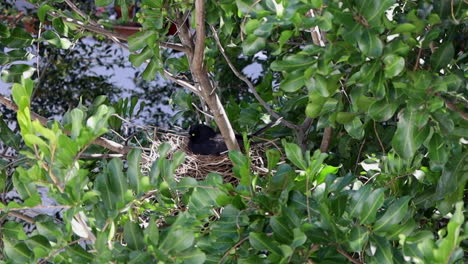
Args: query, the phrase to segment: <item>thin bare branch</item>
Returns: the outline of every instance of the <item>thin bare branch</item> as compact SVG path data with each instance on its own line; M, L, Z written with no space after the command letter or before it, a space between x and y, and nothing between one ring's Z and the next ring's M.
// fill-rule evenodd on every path
M246 83L250 91L261 105L266 109L268 113L276 119L283 118L273 110L268 104L256 91L254 86L250 80L242 74L236 69L227 55L225 51L223 46L222 46L217 33L214 26L210 25L211 29L212 29L213 35L220 51L223 56L231 69L236 76L245 83ZM284 119L281 119L281 123L288 127L292 129L298 129L298 126Z
M358 260L355 259L345 251L342 248L338 247L337 246L337 251L342 255L348 259L349 261L355 264L364 264Z
M326 127L324 130L324 132L321 143L320 147L320 151L324 153L324 152L328 152L329 146L330 145L333 131L333 128L331 127Z

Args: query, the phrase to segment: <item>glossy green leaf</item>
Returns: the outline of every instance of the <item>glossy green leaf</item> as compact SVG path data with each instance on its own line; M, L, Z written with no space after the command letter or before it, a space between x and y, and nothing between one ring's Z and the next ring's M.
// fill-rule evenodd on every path
M4 65L9 63L22 60L27 60L25 61L32 59L34 56L30 53L25 50L20 49L17 49L6 52L7 53L0 52L0 65Z
M11 32L9 37L7 38L2 40L3 44L11 48L22 48L30 46L33 42L34 40L29 33L27 33L24 29L17 27L11 31Z
M391 246L389 242L386 238L375 235L373 235L372 237L371 235L371 240L377 250L375 254L375 258L378 264L379 263L386 263L390 264L394 263L394 257L392 251Z
M306 242L307 238L304 232L302 231L298 228L294 228L293 231L293 237L294 235L293 241L291 244L291 246L292 248L296 248L302 245Z
M144 248L143 236L143 232L138 223L137 223L129 221L125 223L123 232L123 236L127 245L130 249L136 250L140 250Z
M395 225L399 224L400 221L405 217L408 210L408 203L411 197L405 196L394 201L386 211L385 214L376 221L373 228L374 232L385 232L391 229Z
M285 57L281 60L277 60L273 62L270 66L270 68L274 71L284 71L291 72L295 70L302 69L306 69L315 63L315 61L312 57L303 55L295 54L293 55L287 56Z
M95 2L96 6L100 7L103 6L107 6L114 2L114 0L95 0Z
M127 157L128 165L127 174L127 178L130 186L137 195L141 192L141 184L140 182L143 176L141 172L140 164L141 162L141 157L142 151L137 148L133 148L129 153Z
M11 65L8 69L3 69L1 73L2 80L5 82L10 83L17 82L17 83L21 82L21 79L25 79L29 78L34 74L35 70L35 68L29 65L25 64L13 64L15 65Z
M266 151L267 163L267 167L270 172L273 168L275 168L281 157L281 155L279 151L275 149L269 149Z
M171 232L167 234L167 235L161 242L159 248L165 252L176 252L174 253L182 252L192 246L192 245L194 241L194 234L190 230L178 229L176 230L171 230Z
M381 18L385 15L385 11L392 6L395 2L395 0L360 0L356 3L357 5L360 13L365 16L365 17L367 21L371 27L380 24Z
M293 143L282 142L285 148L286 153L286 157L295 165L299 168L305 171L307 167L307 163L304 159L302 151L299 146Z
M402 23L404 24L399 24L394 30L393 32L396 33L403 33L412 32L416 30L416 26L410 23Z
M438 70L445 67L450 63L453 58L455 54L454 46L453 46L452 42L445 41L434 53L432 53L430 60L431 66L436 70Z
M367 56L372 57L379 57L382 53L383 48L383 44L381 40L377 34L372 32L369 30L365 30L362 35L360 39L358 41L358 46L362 53Z
M379 209L383 204L385 196L384 195L385 189L381 188L378 189L374 190L369 194L369 195L364 202L364 210L362 210L359 216L360 216L360 222L363 224L369 224L375 221L376 215Z
M53 7L49 6L51 5L44 4L40 6L37 11L38 17L42 24L43 22L44 24L46 17L47 13L51 10L53 10Z
M383 101L377 101L370 105L368 112L369 116L376 121L381 122L386 121L393 117L399 105L395 102L391 103L386 100L381 100Z
M404 158L411 158L416 152L429 134L429 128L425 126L421 128L416 127L415 123L417 119L419 114L413 110L407 109L405 111L399 114L398 126L392 140L392 146L399 155Z
M405 66L405 62L404 58L401 57L396 55L387 55L388 56L385 56L383 62L384 60L385 69L384 67L385 77L387 78L391 78L396 76L400 74L403 70Z
M6 26L3 22L4 21L0 21L0 37L3 38L8 38L10 36L10 32L9 27Z
M5 254L12 262L13 263L29 263L33 254L31 251L24 242L20 242L16 244L15 245L13 241L7 239L3 240L4 246L4 250Z
M186 251L182 253L177 254L176 257L177 259L183 261L183 263L192 264L200 264L205 263L206 259L206 254L202 251L201 250L196 248L192 250Z
M352 122L354 118L358 115L357 113L343 112L338 112L336 116L336 122L343 124Z
M129 50L130 52L134 52L139 50L142 49L148 45L152 45L155 41L156 40L156 36L154 32L149 30L144 30L146 31L141 31L136 33L132 35L128 38L128 44Z
M348 236L348 245L350 248L352 252L358 252L362 251L363 248L366 243L368 243L369 235L368 231L365 227L359 226L354 226Z
M304 87L305 83L306 83L303 74L299 73L295 73L289 75L281 82L280 87L283 91L293 93L291 92L295 92Z
M261 37L258 37L254 35L249 35L246 40L242 43L243 53L244 55L249 56L253 55L264 48L266 45L266 39Z
M66 49L70 48L71 44L72 44L68 39L62 38L54 31L50 30L48 30L43 33L42 33L41 37L47 41L49 43L57 47L57 48Z
M150 60L153 55L153 53L152 49L148 46L146 46L140 53L136 54L131 54L129 57L130 62L136 67L140 67L142 64L148 60Z
M116 158L115 158L110 161L108 165L109 181L109 185L110 189L113 193L118 195L120 196L124 194L127 190L127 183L124 175L122 171L123 169L123 164L121 160Z
M17 150L19 149L20 145L20 137L14 133L13 132L8 126L3 119L3 116L0 115L0 139L2 143Z
M154 80L157 74L162 68L162 64L159 58L153 57L145 69L142 74L143 79L147 81L151 81Z
M255 249L260 250L267 250L277 255L281 256L282 252L280 248L269 238L263 233L258 233L250 232L249 235L249 241L250 243Z

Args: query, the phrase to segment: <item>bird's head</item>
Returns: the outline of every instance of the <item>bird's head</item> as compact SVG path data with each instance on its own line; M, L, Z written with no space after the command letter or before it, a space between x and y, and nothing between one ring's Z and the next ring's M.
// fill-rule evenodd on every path
M189 133L190 140L194 141L205 140L215 137L216 135L215 131L210 127L206 125L200 124L190 126Z

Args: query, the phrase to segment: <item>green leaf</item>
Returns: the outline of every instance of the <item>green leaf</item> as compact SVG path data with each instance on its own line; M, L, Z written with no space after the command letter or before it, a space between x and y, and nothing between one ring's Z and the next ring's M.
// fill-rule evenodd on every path
M142 151L137 148L133 148L129 153L127 157L128 162L127 177L130 186L137 195L141 192L141 186L140 182L143 177L140 166L141 161L141 157Z
M71 44L72 44L68 39L62 38L56 32L51 30L48 30L43 33L42 33L41 37L49 43L57 47L62 49L66 49L70 48Z
M17 150L19 149L20 145L20 137L14 133L13 132L4 121L1 115L0 116L0 139L5 145L13 148Z
M302 151L299 146L293 143L288 143L284 141L283 140L283 144L285 148L286 153L286 157L295 165L299 168L303 170L307 170L307 164L303 157L303 155Z
M4 24L3 25L3 21L0 21L0 38L8 38L10 36L10 32L9 27Z
M375 257L377 261L377 263L383 263L390 264L394 263L394 257L392 251L391 245L387 239L379 236L373 235L372 237L371 235L371 240L377 250L375 254Z
M15 240L24 240L28 239L28 237L24 231L22 224L12 221L8 221L2 225L2 232L4 236L4 238L7 238Z
M129 221L125 223L123 232L123 236L125 241L130 249L137 250L142 250L145 246L143 239L143 232L138 223L137 223Z
M311 56L308 56L300 54L296 54L288 56L285 57L281 60L277 60L271 63L270 68L274 71L283 71L290 72L301 69L305 70L316 62Z
M4 250L5 254L9 259L13 263L30 263L33 252L32 253L24 242L20 242L16 244L12 244L14 242L7 239L5 239L4 241L3 239L4 246Z
M397 102L390 102L386 99L372 103L368 110L368 113L370 117L376 121L381 122L386 121L393 117L395 113L399 106Z
M288 92L295 92L300 89L304 87L305 83L305 79L303 75L304 74L300 74L294 73L292 74L287 75L287 77L280 83L280 87L283 91Z
M266 151L267 163L267 167L269 171L276 167L277 163L279 162L281 157L281 153L278 150L274 149L269 149Z
M408 210L408 203L412 198L408 196L404 196L393 202L382 217L379 218L375 223L373 229L374 232L385 232L391 229L395 225L399 224L400 221L405 217Z
M349 134L351 136L356 139L362 139L364 136L364 130L362 122L360 118L357 117L353 119L354 120L350 123L347 123L344 125L345 129Z
M280 256L282 255L282 251L281 250L274 242L273 244L273 240L267 237L266 234L262 233L258 233L250 232L249 235L249 241L250 243L255 249L260 250L267 250L275 254Z
M45 21L46 16L49 11L54 9L54 8L46 4L43 4L38 8L37 13L39 19L41 23L44 23Z
M352 252L358 252L362 251L363 247L367 243L369 238L369 234L368 230L364 227L360 226L354 226L348 236L348 245L351 249Z
M243 30L244 30L245 34L249 35L253 34L254 30L258 28L260 25L261 23L262 22L256 19L251 19L245 23Z
M435 258L436 263L449 263L452 256L456 250L458 248L462 238L460 237L461 229L462 225L466 225L464 219L465 219L463 211L464 211L463 206L463 202L459 201L455 206L456 207L455 212L449 222L447 228L447 234L438 244L438 249L434 250L433 254Z
M84 114L85 113L81 110L77 108L74 108L70 113L70 115L72 123L71 138L73 139L77 139L83 126Z
M17 83L21 82L21 79L27 79L31 77L34 73L35 72L35 68L31 67L30 65L24 64L13 64L15 65L11 65L8 69L4 69L1 74L2 79L4 82L11 83L15 82Z
M338 112L336 116L336 122L341 123L339 124L344 124L352 122L354 118L358 115L358 113L340 112Z
M174 252L176 253L181 252L187 249L192 246L193 243L195 238L193 232L189 230L185 229L171 229L167 234L165 238L161 241L159 248L165 252L169 253Z
M253 34L259 37L266 38L267 38L270 36L273 29L274 23L269 22L265 22L267 23L264 23L254 30Z
M114 2L114 0L95 0L95 2L96 6L100 7L105 6L107 6Z
M58 242L64 238L64 235L60 227L61 226L59 226L52 222L46 221L48 222L36 222L36 227L39 234L44 236L45 237L50 241L54 242Z
M412 157L422 144L429 134L429 127L425 126L421 128L416 127L416 123L417 119L420 114L414 111L407 108L404 112L399 114L398 126L392 140L392 146L399 155L404 158L408 159Z
M142 49L148 45L153 45L156 40L156 36L155 32L148 30L144 30L146 31L141 31L136 33L132 35L128 38L128 44L129 50L130 52L134 52L139 50Z
M107 166L109 175L108 174L109 180L109 186L111 191L115 194L119 196L123 196L127 190L127 183L122 171L123 169L123 164L121 160L116 158L113 158Z
M447 162L449 155L449 149L446 147L446 143L442 137L438 134L434 134L428 144L429 157L431 161L436 162L443 165Z
M329 83L326 78L320 75L315 75L314 77L309 79L305 84L311 93L318 92L321 96L325 98L330 96L331 95L330 91L332 87L329 87Z
M160 71L162 68L162 64L160 59L155 57L153 57L142 74L143 79L147 81L151 81L154 80L159 70Z
M383 43L380 39L378 35L374 33L369 30L365 30L362 35L360 39L358 39L358 46L362 53L367 56L372 57L379 57L382 53L383 47Z
M5 65L12 62L23 60L29 60L33 58L34 56L30 53L25 50L19 49L14 49L16 50L12 50L5 53L0 52L0 65Z
M291 247L294 248L296 248L302 245L306 242L307 238L304 232L302 231L298 228L294 228L293 230L293 234L294 238L292 244L291 242Z
M33 42L34 40L29 33L27 33L24 29L17 27L11 31L11 32L9 37L5 39L2 40L2 43L8 47L13 48L22 48L30 46Z
M148 46L146 46L140 53L136 54L131 54L129 57L130 62L136 67L140 67L145 61L149 60L153 56L153 52L151 48Z
M382 24L381 23L382 16L384 16L386 10L392 6L395 2L395 0L358 0L357 3L356 3L360 13L365 17L370 27Z
M266 39L264 38L258 37L254 35L249 35L246 40L242 43L243 53L244 55L249 56L253 55L264 48L266 45Z
M453 46L452 42L445 42L431 55L430 62L433 69L437 71L442 68L446 67L451 61L453 58L455 54L454 46Z
M387 78L391 78L396 76L400 74L403 70L405 66L405 61L402 57L395 55L391 54L393 55L388 55L384 57L383 61L384 61L385 66L384 70L386 79Z
M393 33L399 34L397 33L403 33L412 32L416 30L416 26L410 23L402 23L404 24L400 24L394 29Z
M384 195L385 189L381 188L378 189L374 190L373 190L364 202L364 209L360 214L360 222L363 224L369 224L375 221L376 215L378 210L382 205L384 201L385 196Z
M183 261L184 264L200 264L205 263L207 256L206 258L206 254L202 251L200 249L196 248L176 255L176 259L179 260Z

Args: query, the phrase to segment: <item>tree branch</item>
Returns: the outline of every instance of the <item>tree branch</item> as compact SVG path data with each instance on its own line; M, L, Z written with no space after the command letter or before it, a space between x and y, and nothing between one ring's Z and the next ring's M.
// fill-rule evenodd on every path
M222 135L229 150L240 150L236 137L221 101L213 86L210 78L204 64L205 37L206 33L205 26L205 4L204 0L195 0L195 12L196 36L195 43L193 43L191 35L187 27L183 21L180 21L179 28L179 36L183 45L189 48L189 52L186 54L190 63L190 67L194 80L196 81L199 88L201 97L205 101L212 113L215 121Z
M263 100L260 95L256 91L254 86L250 80L242 74L236 69L227 55L224 48L221 44L219 37L214 27L215 26L210 25L214 37L218 47L221 53L225 59L228 64L230 68L237 77L245 83L246 83L250 91L261 105L266 109L268 113L276 119L281 119L281 123L286 126L292 129L298 129L297 125L288 121L284 119L271 108L266 101Z
M363 263L355 259L351 256L345 251L342 248L338 247L337 246L337 251L342 255L345 257L351 262L355 264L363 264Z

